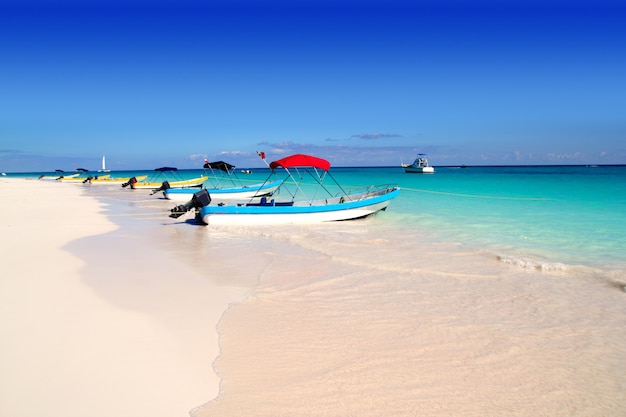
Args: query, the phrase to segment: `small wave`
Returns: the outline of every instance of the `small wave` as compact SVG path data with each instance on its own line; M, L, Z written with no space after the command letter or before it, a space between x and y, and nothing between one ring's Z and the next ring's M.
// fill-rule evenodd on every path
M567 273L590 279L595 282L626 292L626 281L623 270L605 270L579 265L568 265L561 263L538 262L526 259L508 257L497 255L494 258L503 263L513 265L525 269L529 269L534 271L552 273Z
M561 263L555 262L543 262L526 259L518 258L507 257L499 255L496 255L496 259L502 263L514 265L525 269L529 269L537 271L550 272L565 272L569 270L569 266Z

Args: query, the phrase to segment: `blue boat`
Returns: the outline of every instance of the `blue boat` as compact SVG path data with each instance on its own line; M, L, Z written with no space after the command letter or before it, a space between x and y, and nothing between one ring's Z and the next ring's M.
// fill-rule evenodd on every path
M266 196L271 196L281 185L282 181L267 182L252 184L246 184L237 177L234 171L235 166L223 161L211 162L205 160L203 176L207 177L201 188L206 189L215 201L243 201ZM171 188L164 186L162 190L165 198L171 200L184 202L189 201L199 189L187 188Z
M349 220L366 217L387 208L393 198L399 194L399 188L395 185L370 186L363 189L346 191L329 173L330 163L324 159L308 155L296 154L273 162L269 165L272 171L267 182L280 171L284 177L275 195L280 194L282 199L262 197L259 201L211 204L212 196L206 189L195 193L189 201L170 210L170 217L177 218L190 211L194 211L198 219L204 223L213 225L230 224L261 224L312 223Z
M242 201L271 195L281 186L282 180L268 183L261 183L231 187L212 188L205 185L203 188L207 190L215 201ZM176 201L189 201L199 189L187 188L170 188L163 191L164 198Z

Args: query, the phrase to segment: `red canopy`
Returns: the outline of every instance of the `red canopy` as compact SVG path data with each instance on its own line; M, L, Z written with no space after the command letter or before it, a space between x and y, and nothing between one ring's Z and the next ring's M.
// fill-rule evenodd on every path
M270 163L270 168L274 169L278 167L288 168L293 167L313 167L321 169L327 172L330 168L330 162L324 159L312 156L301 154L295 154Z

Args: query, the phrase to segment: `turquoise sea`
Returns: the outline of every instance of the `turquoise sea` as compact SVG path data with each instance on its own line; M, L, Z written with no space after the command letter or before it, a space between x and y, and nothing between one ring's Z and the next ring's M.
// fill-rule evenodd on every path
M373 184L398 184L402 193L376 222L396 229L398 233L418 232L416 247L434 240L455 242L464 247L483 250L505 261L532 268L553 269L565 266L581 266L607 271L626 271L626 166L473 166L469 167L437 167L435 175L407 174L398 167L331 168L331 173L345 188L367 186ZM250 174L238 174L237 178L243 182L254 183L266 179L270 169L257 168ZM160 173L141 171L113 171L112 176L148 175L156 181L173 178ZM193 178L202 174L203 170L179 170L174 175L178 178ZM51 172L12 174L8 176L34 177L56 174Z

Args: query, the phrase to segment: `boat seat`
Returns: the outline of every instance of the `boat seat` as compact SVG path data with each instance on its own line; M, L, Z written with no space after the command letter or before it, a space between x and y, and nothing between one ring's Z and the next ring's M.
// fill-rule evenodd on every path
M268 202L266 198L267 197L262 197L258 203L247 203L246 206L292 206L294 202L277 202L273 199Z

